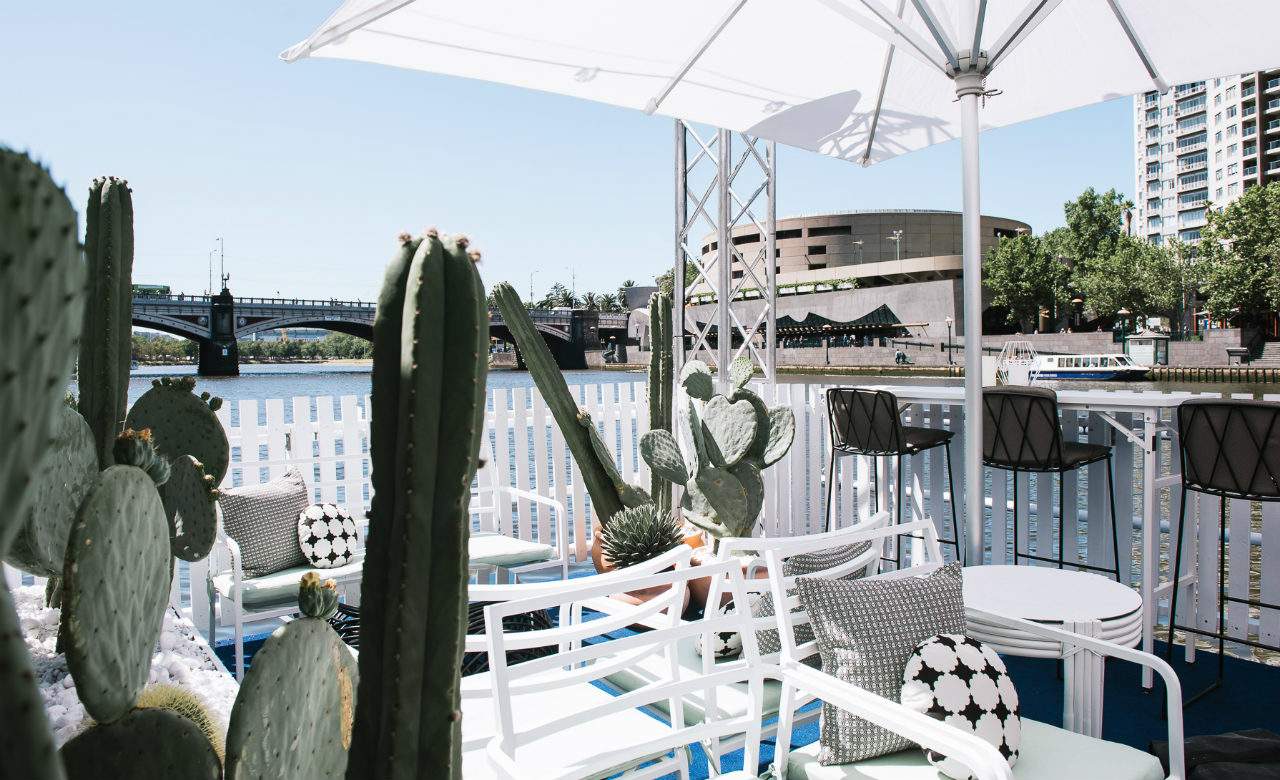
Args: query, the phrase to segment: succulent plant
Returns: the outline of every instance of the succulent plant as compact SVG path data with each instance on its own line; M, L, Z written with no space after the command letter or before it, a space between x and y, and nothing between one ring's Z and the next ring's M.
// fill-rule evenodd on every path
M514 288L506 283L500 283L493 289L493 297L535 383L565 439L591 500L592 509L602 524L626 506L639 506L651 501L645 491L627 483L619 473L612 453L603 441L589 415L579 409L554 359Z
M459 670L467 621L467 506L483 429L488 342L488 323L484 289L465 239L444 240L433 229L420 239L402 235L401 246L388 267L374 325L370 452L373 488L364 572L361 588L360 679L358 710L348 778L457 778L461 775Z
M115 463L121 465L131 465L141 469L147 473L158 487L163 485L168 481L170 474L170 464L164 457L159 455L152 440L150 429L135 430L127 427L116 439L113 445L113 458Z
M653 503L638 507L626 508L614 516L603 531L603 547L606 558L617 568L624 568L647 561L680 545L683 538L679 524L670 513L661 511Z
M730 396L715 394L712 373L702 361L689 361L682 370L681 381L686 397L682 417L686 446L684 452L671 433L652 429L641 438L640 453L653 471L674 483L686 487L682 505L684 517L716 538L751 536L764 501L763 470L781 459L793 444L795 425L793 412L785 406L770 408L746 386L752 376L752 365L745 359L738 359L729 367Z
M161 629L169 593L169 535L161 501L151 477L135 466L117 465L104 470L81 506L69 538L63 574L63 618L60 638L64 640L68 667L76 683L77 692L89 715L101 723L110 723L130 711L148 678L152 651Z
M338 596L336 581L332 579L321 581L320 576L315 572L308 572L301 577L299 596L299 607L302 615L326 620L337 612Z
M148 707L133 710L111 723L92 725L67 742L59 752L69 780L95 780L100 777L118 780L157 780L161 778L180 778L218 780L222 775L221 763L214 747L199 724L186 714L167 707Z
M98 458L91 431L83 418L74 410L64 405L57 405L54 415L56 427L55 434L39 461L39 467L31 476L31 502L24 519L5 557L7 563L38 576L56 578L62 574L68 538L81 503L97 480L99 472Z
M221 765L225 749L225 737L215 718L201 699L188 688L164 683L147 686L138 698L135 709L158 709L171 711L191 721L208 740Z
M207 392L198 396L194 393L195 381L192 377L163 378L153 380L152 386L136 401L125 419L125 426L135 429L149 428L156 450L171 463L181 456L190 455L201 463L206 474L212 476L215 486L222 482L229 464L230 448L225 431L215 413L221 405L221 399L211 398Z
M656 293L650 297L649 308L651 349L648 376L649 410L649 429L671 432L672 426L674 372L672 334L672 300L668 294ZM658 510L669 513L672 508L672 484L659 473L651 470L650 493Z
M112 446L125 417L132 342L131 338L132 270L134 254L133 209L131 192L126 181L112 176L93 181L88 197L86 235L84 249L88 272L88 289L84 301L84 330L79 352L79 392L78 407L92 429L99 459L104 467L113 464Z

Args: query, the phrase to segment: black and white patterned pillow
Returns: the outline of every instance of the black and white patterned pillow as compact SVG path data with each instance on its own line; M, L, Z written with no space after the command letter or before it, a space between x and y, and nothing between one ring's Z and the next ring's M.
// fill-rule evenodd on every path
M823 672L892 701L900 696L905 665L919 643L939 633L964 633L963 570L957 562L936 570L929 576L888 579L840 580L800 577L795 584L803 608L808 612L816 638ZM824 766L850 763L902 750L913 744L907 739L824 702L821 725L819 763Z
M871 540L834 547L824 550L790 556L783 563L784 576L795 577L823 572L854 560L868 551L872 545ZM781 641L777 629L756 631L759 652L764 655L781 652ZM753 617L770 617L775 615L772 594L762 593L752 600L751 609ZM810 625L804 624L794 627L795 644L801 645L812 641L814 637ZM866 569L860 569L847 575L842 579L855 579L864 575ZM810 664L817 667L816 660ZM793 612L801 610L797 607Z
M243 574L250 579L308 563L297 542L297 517L310 503L307 486L301 474L295 469L290 469L280 477L270 482L221 490L218 500L223 513L223 526L228 535L236 541L240 549Z
M312 565L318 568L331 568L345 565L350 562L359 548L359 534L357 525L346 508L331 503L311 504L297 516L297 532L300 549Z
M928 638L919 644L905 666L900 701L907 706L981 738L996 747L1012 767L1017 762L1020 746L1020 710L1017 692L1002 660L995 651L977 640L958 634L942 634ZM970 780L972 774L962 763L925 748L926 759L941 773L954 780Z

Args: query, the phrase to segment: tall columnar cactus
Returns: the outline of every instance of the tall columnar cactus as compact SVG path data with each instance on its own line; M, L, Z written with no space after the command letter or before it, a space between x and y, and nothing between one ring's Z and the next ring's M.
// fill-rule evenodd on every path
M80 329L84 273L77 246L77 218L69 200L44 169L25 156L0 147L0 340L0 458L0 558L4 555L32 500L31 479L57 430L57 414L64 406L63 395ZM45 780L63 776L12 599L4 582L0 582L0 724L1 776Z
M643 505L650 500L645 491L627 483L618 472L612 453L602 440L589 415L579 409L554 359L514 288L506 283L499 283L492 292L506 325L515 340L533 379L567 443L591 499L593 512L602 524L623 508Z
M99 459L104 467L113 464L112 446L125 418L131 354L131 335L132 269L134 253L133 208L130 189L124 180L113 177L95 179L90 189L87 207L85 250L88 278L84 307L84 333L79 352L79 408L93 432Z
M282 625L258 650L237 694L226 738L226 777L230 780L269 778L307 778L311 780L334 780L343 777L348 765L348 751L352 742L356 692L356 666L349 650L325 619L338 598L332 581L321 583L317 574L309 573L302 578L299 590L300 619Z
M746 387L752 376L752 364L743 358L730 365L730 396L715 394L712 373L702 361L691 361L682 369L681 381L686 397L682 416L685 445L684 453L672 433L652 429L641 438L640 453L651 469L670 481L684 486L683 516L716 538L751 536L765 498L762 471L783 457L794 440L795 422L792 410L784 406L767 408L762 399Z
M484 289L464 238L442 240L433 229L420 239L401 236L401 248L388 268L375 319L370 456L374 489L362 588L360 679L356 724L347 778L460 778L459 672L467 620L467 558L469 485L478 464L485 401L488 331Z
M650 338L651 348L648 378L649 408L649 430L672 431L674 372L672 332L672 298L664 293L655 293L649 300ZM664 514L672 510L671 483L658 472L651 470L650 492L659 511Z

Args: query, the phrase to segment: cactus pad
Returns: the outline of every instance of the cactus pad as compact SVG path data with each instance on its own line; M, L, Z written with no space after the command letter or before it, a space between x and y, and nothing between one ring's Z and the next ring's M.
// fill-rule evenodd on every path
M25 156L0 147L0 250L0 416L0 508L0 557L25 516L32 494L28 487L54 432L54 413L64 405L62 398L70 374L80 331L84 270L78 246L76 213L67 197L44 169Z
M153 386L138 399L130 410L125 422L126 426L135 429L149 428L157 450L172 463L181 455L191 455L203 464L205 473L213 477L215 486L221 483L228 467L230 448L225 432L215 413L216 399L201 398L193 392L195 381L189 377L165 378L153 381Z
M212 483L212 477L205 474L202 464L190 455L180 455L173 460L169 480L160 487L160 494L170 529L171 551L175 557L188 561L198 561L207 556L215 540L217 524L217 492Z
M103 471L82 505L68 542L64 574L63 629L68 667L76 683L77 691L89 715L103 724L120 718L131 708L147 680L151 657L162 623L170 586L170 542L162 503L150 476L133 466L113 466Z
M749 358L743 357L739 357L731 362L729 369L729 376L731 385L734 390L741 390L750 382L753 377L755 368L754 364Z
M299 588L299 610L303 616L327 620L337 611L338 597L336 581L331 579L321 581L320 576L312 570L302 576Z
M714 382L709 367L703 361L692 360L684 364L681 372L680 381L687 395L698 400L707 401L714 395Z
M720 536L730 535L734 536L749 535L736 533L729 523L733 521L741 522L748 510L747 495L740 481L729 471L709 465L702 470L686 488L686 495L692 515L688 518L701 527L705 527L708 522L719 530L713 531Z
M682 454L676 441L670 432L660 429L647 431L641 438L639 445L641 455L652 471L666 481L683 486L688 482L689 476Z
M232 711L226 745L226 775L229 780L247 780L251 778L304 778L320 780L343 778L347 765L354 711L355 669L348 649L325 620L304 618L285 624L272 635L257 652L243 680Z
M793 444L795 432L795 420L793 410L783 406L771 407L768 412L769 420L768 437L762 459L765 466L773 465L783 457Z
M706 434L704 438L709 457L713 464L723 467L735 465L748 453L757 434L757 418L753 406L746 400L731 402L724 396L717 395L705 404L702 419Z
M59 404L54 416L56 429L53 442L40 460L40 466L32 476L31 501L27 515L6 556L8 563L38 576L55 577L62 574L68 537L81 503L98 478L99 466L92 433L84 419L70 407Z
M147 472L158 487L166 483L170 475L169 461L158 453L152 440L150 430L145 428L139 431L127 427L116 439L113 445L113 459L115 464L136 466Z
M0 777L28 780L54 780L62 777L42 697L36 686L31 659L7 584L0 578L0 690L4 692L0 697L0 754L3 758Z
M111 777L116 780L155 780L173 778L218 780L221 776L221 764L209 739L191 719L168 708L147 708L132 711L112 723L94 725L67 742L60 751L69 780L86 780Z
M190 688L167 684L156 684L147 687L138 698L136 709L163 709L177 714L193 722L209 742L221 766L224 754L224 735L220 726L204 702Z

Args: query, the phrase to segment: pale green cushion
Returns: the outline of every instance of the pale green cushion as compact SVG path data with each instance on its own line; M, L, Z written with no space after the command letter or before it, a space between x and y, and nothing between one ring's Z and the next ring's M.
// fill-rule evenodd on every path
M669 673L664 654L647 656L641 663L607 676L605 681L625 692L630 692L660 679L668 679ZM721 718L739 716L747 711L749 699L747 682L717 688L715 702ZM698 636L685 638L679 644L678 661L690 677L703 674L703 660L697 651L697 644L702 638ZM685 723L690 724L702 722L706 711L705 690L698 689L685 696ZM765 680L764 685L764 713L766 717L778 712L782 684L773 680ZM669 699L662 699L651 706L665 715L669 715Z
M244 578L241 583L243 605L247 609L281 606L297 600L300 578L308 572L315 572L323 579L334 579L340 582L361 576L363 564L363 552L359 552L353 561L343 566L324 569L307 566L297 566L257 578ZM232 577L228 572L213 577L214 588L224 596L231 596Z
M1105 778L1109 780L1163 780L1165 776L1157 757L1134 748L1081 735L1023 717L1019 758L1012 770L1016 780L1080 780L1084 778ZM818 761L819 744L815 742L791 752L788 762L787 780L938 780L941 776L925 759L921 749L912 748L852 764L821 766Z
M478 531L471 534L468 548L469 564L473 566L486 566L513 567L545 561L555 557L555 550L552 546L486 531Z

